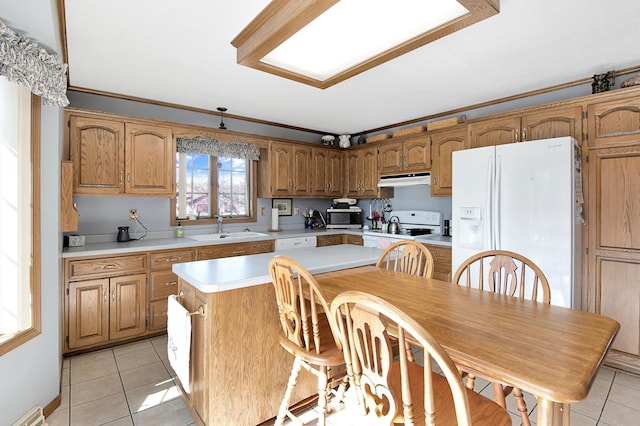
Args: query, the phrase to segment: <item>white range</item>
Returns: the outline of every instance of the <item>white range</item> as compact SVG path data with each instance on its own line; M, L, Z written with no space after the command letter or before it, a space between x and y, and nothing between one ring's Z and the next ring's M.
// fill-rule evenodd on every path
M424 242L444 242L450 238L441 236L442 224L442 213L437 211L417 210L398 210L390 213L389 221L396 216L400 224L400 234L392 234L376 230L363 230L363 243L365 247L370 247L385 248L395 242L402 240L416 240Z

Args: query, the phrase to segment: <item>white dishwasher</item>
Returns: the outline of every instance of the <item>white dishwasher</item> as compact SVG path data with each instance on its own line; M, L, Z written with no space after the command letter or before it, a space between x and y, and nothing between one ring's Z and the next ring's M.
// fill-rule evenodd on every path
M295 249L306 248L312 248L317 246L317 240L316 236L307 236L305 237L297 237L277 239L275 241L275 252Z

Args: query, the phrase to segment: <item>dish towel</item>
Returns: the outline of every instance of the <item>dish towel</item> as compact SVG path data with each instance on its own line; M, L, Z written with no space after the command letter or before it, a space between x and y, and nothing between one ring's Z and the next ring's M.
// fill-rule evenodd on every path
M175 295L168 296L168 307L167 312L168 320L167 324L168 344L168 358L170 363L182 385L183 389L190 394L189 370L191 338L191 316L188 315L188 311L180 304Z

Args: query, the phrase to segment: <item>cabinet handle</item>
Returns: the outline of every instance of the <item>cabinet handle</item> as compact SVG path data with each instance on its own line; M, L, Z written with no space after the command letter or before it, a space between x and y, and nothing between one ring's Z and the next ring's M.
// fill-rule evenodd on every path
M127 174L127 182L129 183L131 182L130 177L130 171L128 171Z
M108 301L108 299L106 290L103 290L103 295L104 303L107 303Z
M235 251L231 253L233 254L242 254L246 252L243 250L239 250L241 251Z
M526 141L527 137L526 131L526 127L525 129L522 129L522 141Z
M437 178L436 176L432 176L431 178L432 182L433 185L437 185Z
M173 281L171 282L167 282L166 285L169 286L173 285L177 285L178 283L177 281Z
M517 130L515 130L515 142L519 142L519 131Z
M102 269L114 269L118 266L114 264L107 264L102 267Z
M116 293L115 288L112 293L112 300L115 301L116 299Z
M120 183L122 184L124 179L123 175L123 171L121 169L120 174Z
M173 258L166 259L167 262L172 262L177 261L180 259L175 257Z

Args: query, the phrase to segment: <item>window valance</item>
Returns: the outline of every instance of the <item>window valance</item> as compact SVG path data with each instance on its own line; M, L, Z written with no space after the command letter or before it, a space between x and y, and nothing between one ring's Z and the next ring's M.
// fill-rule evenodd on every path
M29 88L31 92L42 97L45 105L64 106L69 104L66 94L67 82L67 64L64 64L58 55L50 54L35 42L12 30L0 20L0 75L5 76L8 80Z
M182 153L190 152L199 154L210 155L218 157L241 158L252 160L259 160L259 155L260 151L259 147L251 143L245 142L227 143L221 142L216 139L212 138L198 136L194 138L176 138L177 152Z

